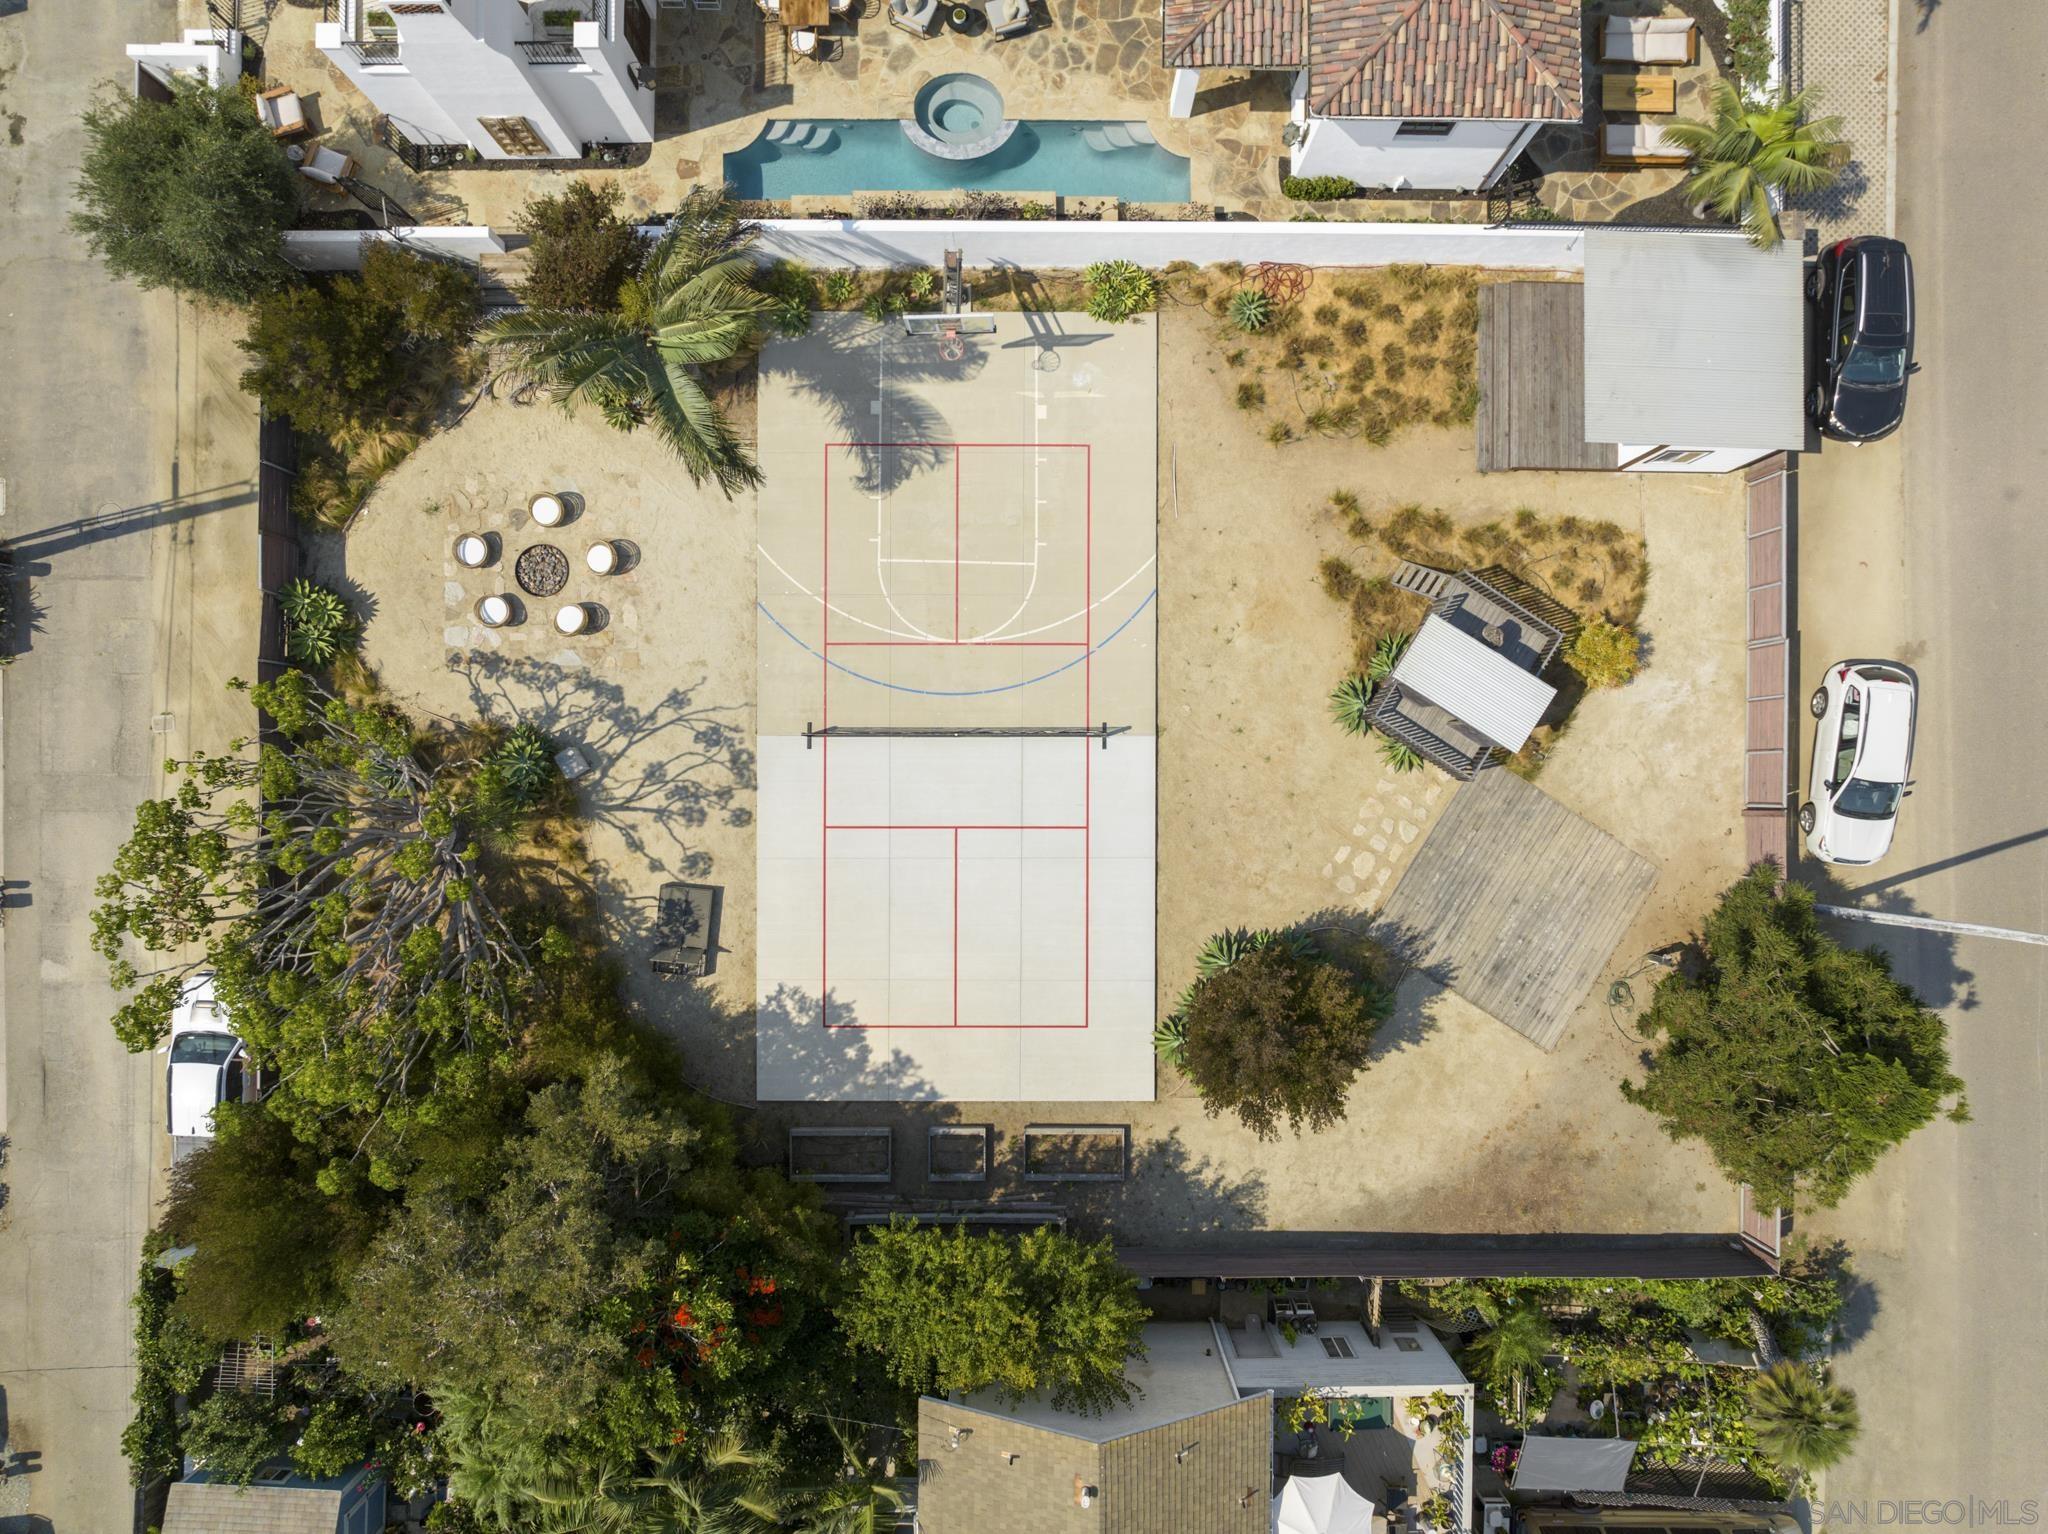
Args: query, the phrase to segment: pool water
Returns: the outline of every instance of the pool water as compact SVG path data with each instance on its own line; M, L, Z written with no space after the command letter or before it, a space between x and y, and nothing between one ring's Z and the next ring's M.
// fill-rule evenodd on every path
M1071 120L1023 121L997 150L970 160L943 159L916 148L894 119L813 119L802 125L772 124L750 146L724 156L724 174L739 199L779 199L808 194L966 189L1052 193L1074 196L1115 196L1133 202L1185 202L1190 196L1190 161L1153 144L1142 124Z

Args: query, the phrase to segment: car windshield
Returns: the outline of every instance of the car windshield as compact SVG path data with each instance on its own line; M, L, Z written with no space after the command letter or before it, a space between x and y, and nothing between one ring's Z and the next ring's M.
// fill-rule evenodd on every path
M211 1032L181 1034L172 1044L171 1063L220 1064L230 1056L236 1045L236 1038L231 1034Z
M1905 349L1898 347L1880 347L1859 345L1851 348L1843 365L1842 383L1854 387L1878 388L1896 386L1904 381L1906 374Z
M1852 778L1843 787L1836 800L1835 809L1840 815L1862 819L1886 819L1895 816L1903 785L1894 783L1879 783Z

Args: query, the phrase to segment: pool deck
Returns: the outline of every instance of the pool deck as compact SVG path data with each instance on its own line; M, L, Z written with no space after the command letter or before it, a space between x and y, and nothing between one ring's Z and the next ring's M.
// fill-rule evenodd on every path
M830 57L816 63L791 60L782 31L745 0L730 0L721 11L663 7L656 21L657 137L649 164L622 171L513 173L473 170L415 175L373 140L373 109L310 44L318 7L274 7L264 43L270 81L293 85L305 96L321 140L358 158L360 179L388 193L425 221L510 225L526 199L575 178L618 183L629 213L671 209L688 188L722 178L725 154L745 148L777 118L902 118L919 89L939 74L965 71L985 77L1001 92L1011 118L1144 121L1161 147L1192 160L1191 200L1241 216L1288 219L1300 208L1279 195L1288 76L1207 70L1192 119L1174 120L1166 111L1172 72L1162 65L1158 0L1041 0L1033 30L1011 38L967 37L945 29L923 40L889 24L885 6L836 22L826 33ZM1465 217L1464 204L1388 203L1389 215ZM181 0L181 9L198 18L199 0Z

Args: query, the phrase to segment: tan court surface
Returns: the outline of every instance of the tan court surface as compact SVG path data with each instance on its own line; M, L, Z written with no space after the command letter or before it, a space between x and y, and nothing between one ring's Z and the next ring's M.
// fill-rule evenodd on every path
M810 336L772 344L762 357L759 434L766 485L760 498L757 1094L764 1100L1140 1100L1153 1097L1156 771L1156 336L1151 319L1110 329L1079 315L1002 315L953 355L895 322L825 315Z

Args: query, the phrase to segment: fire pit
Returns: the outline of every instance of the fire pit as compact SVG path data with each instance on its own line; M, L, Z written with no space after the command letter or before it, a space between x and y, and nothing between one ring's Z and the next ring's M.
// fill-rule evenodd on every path
M570 560L561 549L552 545L538 544L525 548L516 558L514 572L517 583L527 594L538 597L554 596L566 586L570 571Z

